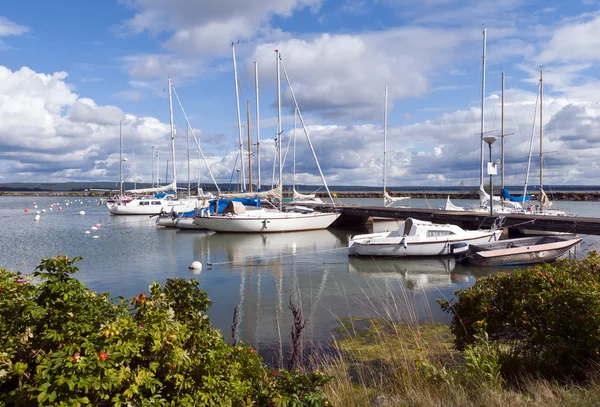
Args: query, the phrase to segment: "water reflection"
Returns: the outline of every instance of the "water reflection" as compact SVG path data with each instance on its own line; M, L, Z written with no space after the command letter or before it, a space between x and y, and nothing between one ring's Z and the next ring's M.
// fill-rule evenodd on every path
M416 288L425 290L437 287L453 285L456 282L451 272L455 269L456 265L454 258L426 258L384 259L349 257L348 262L348 273L362 273L367 277L380 279L399 280L404 280L407 288L412 289Z

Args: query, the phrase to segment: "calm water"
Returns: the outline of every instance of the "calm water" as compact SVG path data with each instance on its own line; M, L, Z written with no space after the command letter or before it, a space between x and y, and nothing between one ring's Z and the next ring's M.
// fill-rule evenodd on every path
M479 277L499 270L472 268L437 259L379 261L347 258L348 236L363 233L364 229L338 229L280 234L248 235L219 234L156 228L154 220L144 216L122 217L109 215L108 210L94 199L54 197L0 197L0 267L27 272L33 271L41 259L62 253L72 257L82 256L78 278L95 290L130 297L146 291L153 280L162 282L171 277L196 278L213 301L210 312L211 322L230 339L233 310L239 305L237 337L263 350L278 351L280 343L289 344L292 317L288 305L291 297L300 305L307 320L306 339L318 342L327 342L339 318L350 316L361 317L383 315L392 309L395 317L428 319L448 321L449 317L441 312L435 300L442 297L450 297L455 289L468 287ZM584 202L558 202L556 207L583 216L596 216L600 204ZM381 199L347 199L346 204L381 205ZM582 251L598 245L599 237L586 236L582 245ZM196 259L205 266L199 274L193 274L187 267ZM426 207L426 201L414 199L407 202L414 207ZM34 222L35 210L47 209L39 222ZM83 234L98 222L103 225L92 235ZM48 212L52 203L58 203L64 210ZM443 205L445 200L428 200L431 207ZM455 205L465 205L473 202L456 200ZM82 210L87 213L83 216L77 214ZM33 213L23 213L28 207ZM39 208L32 208L34 200Z

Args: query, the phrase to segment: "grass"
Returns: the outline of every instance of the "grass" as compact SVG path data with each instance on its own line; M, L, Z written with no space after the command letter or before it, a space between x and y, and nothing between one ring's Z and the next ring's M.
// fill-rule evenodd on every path
M349 407L370 406L508 406L512 407L531 406L557 407L596 406L600 404L600 382L592 380L586 385L568 385L527 376L520 377L517 384L496 384L485 379L485 369L479 374L477 370L470 374L473 362L454 349L449 327L442 324L414 324L403 322L395 323L382 319L347 318L342 321L332 345L336 352L315 357L312 362L326 374L332 377L325 390L330 398L332 405ZM474 348L477 360L480 356L485 360L485 348Z

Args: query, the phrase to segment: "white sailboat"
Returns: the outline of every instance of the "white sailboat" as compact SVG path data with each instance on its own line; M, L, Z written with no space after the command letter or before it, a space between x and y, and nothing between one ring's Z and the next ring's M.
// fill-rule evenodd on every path
M279 170L279 183L273 190L264 192L222 195L221 197L273 198L279 200L279 209L269 209L265 208L251 209L244 207L241 203L233 201L229 203L228 207L224 213L218 213L208 216L196 217L193 222L197 226L218 232L253 233L260 233L283 232L324 229L328 227L339 217L339 213L325 213L314 211L308 213L296 212L287 212L283 210L281 188L282 190L282 180L281 105L280 70L282 63L279 51L276 49L277 69L277 94L278 114L277 127ZM314 151L300 112L284 66L284 71L292 97L310 147L314 156ZM328 188L317 160L316 163L328 193Z
M387 181L387 125L388 103L388 88L386 84L385 89L384 118L384 123L383 132L384 138L383 161L383 194L384 206L390 206L398 202L409 199L411 198L409 196L391 197L387 191L386 185Z
M172 183L164 187L128 190L127 192L135 196L131 199L118 201L107 205L111 214L116 215L158 215L162 213L186 212L195 209L199 204L198 199L177 199L177 183L175 159L175 132L173 120L171 86L171 79L169 76L168 81L169 104L170 116L171 140L173 171L173 179ZM167 191L173 191L173 195L169 194L159 198L151 196L135 197L138 195L143 195L154 194Z

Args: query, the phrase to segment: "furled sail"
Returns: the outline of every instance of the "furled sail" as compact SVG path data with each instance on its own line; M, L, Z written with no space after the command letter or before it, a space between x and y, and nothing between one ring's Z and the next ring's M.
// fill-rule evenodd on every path
M393 197L390 196L387 191L384 191L384 200L387 202L395 202L405 200L410 198L409 196Z
M446 206L445 204L444 210L453 211L464 211L465 209L456 205L454 205L451 201L449 196L447 197Z
M262 192L232 193L234 194L222 194L218 197L227 198L252 198L275 199L281 199L282 195L282 189L280 185L270 190Z
M127 190L126 192L134 194L151 194L163 192L168 191L173 191L176 185L173 181L171 184L154 188L137 189Z
M552 203L547 196L545 192L546 191L541 190L540 193L538 200L541 206L548 208L553 205L552 204Z
M315 199L317 195L313 194L304 194L300 193L294 189L293 190L293 198L294 200L305 199Z
M488 202L489 204L490 195L484 190L483 186L480 186L479 193L480 203ZM493 199L495 201L501 201L501 197L497 196L494 196Z

